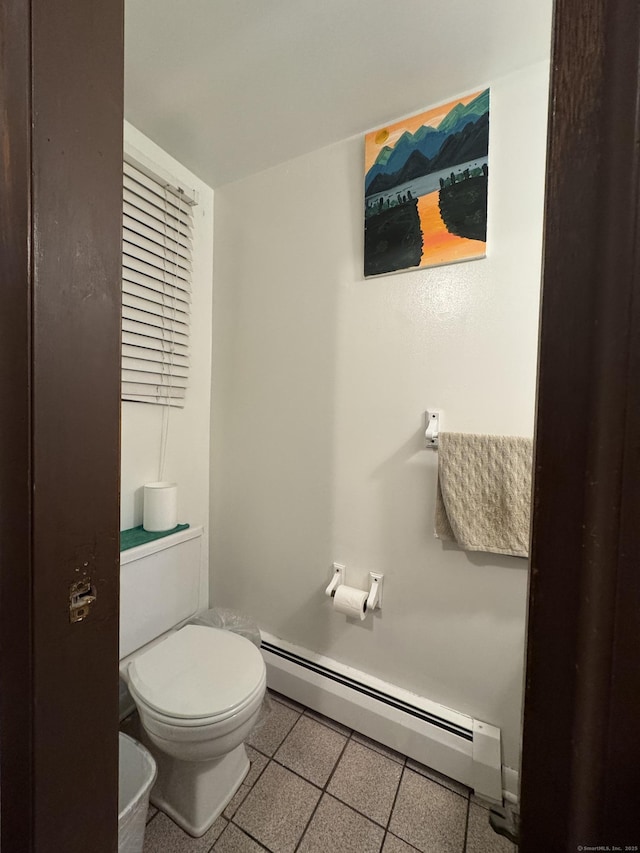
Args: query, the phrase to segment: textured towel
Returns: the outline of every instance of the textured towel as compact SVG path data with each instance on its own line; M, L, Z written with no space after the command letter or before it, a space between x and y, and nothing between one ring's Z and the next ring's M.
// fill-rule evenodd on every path
M438 478L435 523L435 536L444 540L454 540L465 550L490 552L528 557L531 491L532 441L528 438L450 433L440 433L438 455Z

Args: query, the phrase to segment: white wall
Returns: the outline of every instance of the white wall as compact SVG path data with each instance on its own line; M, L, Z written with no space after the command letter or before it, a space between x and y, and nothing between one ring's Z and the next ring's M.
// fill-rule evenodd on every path
M491 117L488 258L482 260L368 280L363 280L363 137L352 138L216 190L216 248L214 262L214 315L212 461L212 600L253 614L267 631L503 728L505 764L518 766L527 571L526 561L494 555L466 553L433 538L437 456L423 446L424 413L429 407L442 411L442 430L531 435L533 428L543 201L548 65L544 62L491 82ZM334 612L323 593L333 560L347 564L349 584L364 586L370 569L386 574L383 612L357 624Z
M125 143L132 145L158 166L198 193L198 205L193 209L194 225L190 373L185 408L170 408L164 479L178 482L178 521L206 527L202 553L205 564L208 558L210 417L211 383L211 321L213 242L213 191L205 184L131 125L125 121ZM126 529L142 523L143 484L158 479L162 413L162 406L122 401L121 528Z

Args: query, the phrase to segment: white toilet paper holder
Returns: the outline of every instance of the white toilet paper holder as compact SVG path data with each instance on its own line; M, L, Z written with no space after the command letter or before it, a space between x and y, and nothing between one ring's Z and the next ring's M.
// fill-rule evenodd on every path
M372 610L377 608L381 609L382 599L382 588L384 575L379 573L369 572L370 584L370 588L369 595L367 599L367 610Z
M369 572L370 584L369 593L366 604L366 610L380 609L382 602L382 588L384 575L380 573ZM333 563L333 576L325 591L326 596L334 597L336 590L339 585L345 584L346 580L346 568L343 564Z
M334 573L331 581L325 590L325 594L328 596L334 597L337 587L345 583L345 566L337 563L333 563L333 567Z

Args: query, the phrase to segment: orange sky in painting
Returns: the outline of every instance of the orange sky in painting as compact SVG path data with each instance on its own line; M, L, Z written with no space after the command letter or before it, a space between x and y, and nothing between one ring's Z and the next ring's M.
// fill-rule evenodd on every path
M426 124L437 126L450 110L459 103L466 105L479 95L483 89L469 95L455 99L424 112L371 132L365 135L365 174L374 163L380 151L385 145L393 147L402 134L406 131L413 133L421 126ZM389 132L388 138L379 144L375 142L375 137L383 128Z
M440 215L439 206L439 190L418 198L418 209L423 237L423 251L420 262L419 267L453 262L459 260L485 256L486 244L481 241L462 238L450 233L447 229Z

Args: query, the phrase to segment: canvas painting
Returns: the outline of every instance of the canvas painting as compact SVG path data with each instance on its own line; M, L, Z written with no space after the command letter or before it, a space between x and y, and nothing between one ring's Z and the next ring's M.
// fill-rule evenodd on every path
M432 266L484 257L486 252L489 116L490 92L486 89L451 101L409 118L367 134L365 140L365 277L405 270Z

